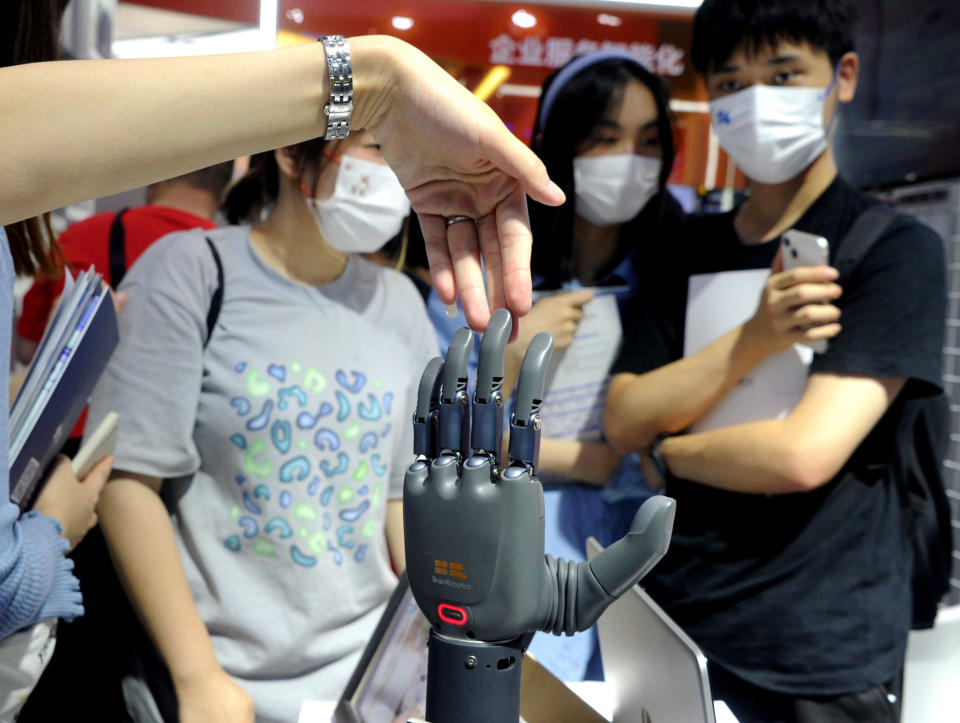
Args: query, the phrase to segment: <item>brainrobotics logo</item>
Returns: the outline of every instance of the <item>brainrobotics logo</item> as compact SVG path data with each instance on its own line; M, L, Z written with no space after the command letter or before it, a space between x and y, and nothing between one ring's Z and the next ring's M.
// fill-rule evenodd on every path
M472 585L464 582L457 582L449 578L455 578L466 581L469 577L465 574L463 564L436 559L434 561L434 574L432 577L432 582L438 585L467 591L472 589Z

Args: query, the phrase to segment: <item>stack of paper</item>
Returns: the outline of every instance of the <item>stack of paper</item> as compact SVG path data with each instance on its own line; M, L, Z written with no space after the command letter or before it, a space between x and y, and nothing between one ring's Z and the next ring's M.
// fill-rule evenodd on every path
M63 292L36 352L24 382L10 412L10 472L11 500L24 509L29 508L36 496L47 469L86 405L96 383L118 342L117 317L110 293L97 272L91 268L74 280L68 272Z
M585 288L594 293L594 298L582 307L584 314L577 327L573 342L567 349L554 352L546 378L546 387L541 411L544 436L555 439L574 439L593 442L602 438L603 413L610 381L610 371L619 353L622 337L622 328L618 305L618 296L629 293L628 286ZM548 295L535 292L535 301Z

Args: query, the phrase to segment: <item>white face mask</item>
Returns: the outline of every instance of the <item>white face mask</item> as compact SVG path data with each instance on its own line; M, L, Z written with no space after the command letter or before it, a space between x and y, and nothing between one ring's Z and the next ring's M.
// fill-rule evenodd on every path
M813 163L828 147L827 135L823 123L825 101L833 86L827 88L791 87L755 85L710 102L711 117L720 145L751 180L763 183L782 183L794 177Z
M575 213L587 221L598 226L610 226L624 223L635 217L657 191L662 164L660 159L631 154L574 157L573 162L575 193Z
M325 241L332 247L344 253L370 253L378 250L401 230L403 221L410 212L410 203L395 173L386 165L345 155L341 157L333 194L327 199L315 199L305 194L305 200Z

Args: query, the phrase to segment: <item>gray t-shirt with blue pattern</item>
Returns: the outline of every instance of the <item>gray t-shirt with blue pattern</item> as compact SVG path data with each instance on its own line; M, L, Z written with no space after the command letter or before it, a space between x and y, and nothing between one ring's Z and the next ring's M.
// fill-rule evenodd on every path
M338 279L316 288L287 279L265 263L251 245L247 227L230 227L210 232L224 266L224 299L217 324L205 350L206 318L218 279L213 257L199 230L174 234L153 245L127 274L122 287L130 299L120 318L121 342L95 393L87 430L112 409L121 415L115 468L162 478L188 580L222 666L253 694L260 720L295 720L303 699L337 699L395 583L384 539L385 502L402 496L402 474L412 459L411 419L419 376L428 359L437 354L436 338L416 288L405 276L352 255Z

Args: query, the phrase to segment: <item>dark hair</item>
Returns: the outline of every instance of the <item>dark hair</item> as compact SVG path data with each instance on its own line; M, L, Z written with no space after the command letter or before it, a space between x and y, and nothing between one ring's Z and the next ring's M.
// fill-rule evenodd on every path
M665 188L674 160L673 131L667 91L662 82L638 62L626 58L603 60L587 67L570 79L556 95L547 117L541 121L539 106L532 148L544 163L550 176L567 194L567 202L557 209L533 202L529 205L534 240L531 265L534 272L543 276L550 287L557 287L572 276L572 234L574 215L574 200L573 159L581 142L590 137L593 130L606 116L612 105L620 102L624 86L629 80L637 80L652 93L657 109L657 126L662 158L658 193L644 208L656 208L656 223L660 223L667 193ZM637 227L646 223L648 215L642 212L625 224L620 232L630 238L649 240L651 235L638 232ZM542 89L541 104L551 85L563 67L546 78Z
M694 16L691 60L696 71L703 75L724 64L736 50L742 47L748 55L781 42L805 43L826 53L834 66L845 53L855 49L853 30L857 14L849 0L705 0Z
M260 220L263 211L276 201L278 195L280 171L275 158L275 150L256 154L251 157L249 171L231 187L223 203L224 214L230 224L247 223L254 223ZM322 138L316 138L289 147L296 158L298 171L302 175L304 170L312 165L318 168L325 164L324 152L328 143Z
M381 256L399 265L403 270L415 268L429 269L425 247L425 242L416 212L411 211L403 223L399 232L380 249Z
M0 67L59 59L59 31L61 15L67 4L66 0L4 0L0 5ZM51 276L57 276L63 260L50 226L48 213L5 226L16 274L34 274L41 270Z
M167 183L171 182L184 183L195 189L208 192L217 200L221 198L231 179L234 165L233 161L227 161L203 168L168 180Z

